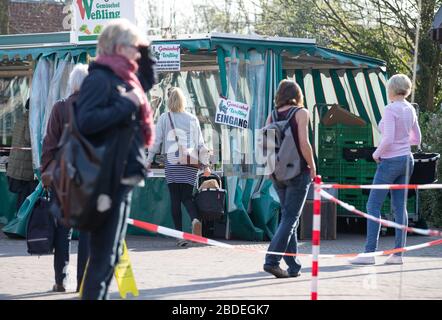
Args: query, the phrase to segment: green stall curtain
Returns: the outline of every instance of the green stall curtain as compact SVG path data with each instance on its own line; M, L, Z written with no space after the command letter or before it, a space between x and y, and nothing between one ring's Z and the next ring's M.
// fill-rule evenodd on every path
M17 203L17 195L13 193L9 192L7 178L6 173L1 172L0 175L0 224L8 224L11 220L15 218L15 215Z
M239 129L222 126L222 155L227 193L227 210L230 233L231 238L250 240L264 240L271 239L276 229L279 210L279 203L275 192L270 182L262 177L256 175L256 166L254 157L255 143L255 130L263 127L273 104L273 95L282 76L281 65L281 58L270 50L262 52L253 49L244 51L237 47L218 49L218 56L223 95L232 100L248 104L251 108L249 119L249 130Z
M169 195L169 192L165 178L147 178L145 181L145 186L135 188L132 194L132 203L130 217L134 219L147 222L169 228L175 229L172 217L171 208L171 203ZM183 228L183 232L191 232L191 221L184 206L182 206ZM135 235L146 235L153 236L156 235L132 226L128 226L128 234Z
M11 221L5 226L4 226L2 230L7 236L11 237L15 237L26 238L26 233L27 223L30 215L33 209L38 198L42 196L44 190L40 182L35 191L32 194L28 196L20 208L17 214L17 217Z
M68 97L70 93L68 86L69 75L73 68L75 60L71 54L63 53L62 57L54 54L47 56L41 55L36 66L32 82L32 88L30 96L30 107L29 120L34 170L39 177L39 172L42 147L43 140L45 135L48 121L53 106L59 99ZM27 215L33 208L39 190L38 187L31 197L27 199L20 209L15 220L11 221L5 228L5 233L11 234L15 233L20 236L24 236ZM79 54L76 59L79 59Z
M30 112L29 119L34 170L38 171L40 167L40 162L43 140L46 133L47 125L52 108L55 102L63 98L67 98L70 94L68 84L69 75L73 68L75 62L73 57L69 53L62 56L58 56L54 54L49 56L41 56L37 63L33 78L30 100Z

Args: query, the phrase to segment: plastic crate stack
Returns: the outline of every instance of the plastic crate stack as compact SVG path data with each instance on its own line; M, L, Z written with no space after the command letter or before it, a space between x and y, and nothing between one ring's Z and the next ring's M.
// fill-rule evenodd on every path
M372 161L367 161L367 154L366 149L373 148L373 142L372 129L371 125L363 126L348 126L340 124L329 126L325 126L321 124L319 127L318 170L324 182L333 182L343 184L359 185L372 184L377 165ZM339 199L354 206L361 211L366 212L366 204L368 200L369 190L353 189L347 190L339 190ZM390 216L391 212L391 207L389 199L384 204L381 211L384 216ZM338 216L345 217L352 217L356 216L339 206L338 209ZM415 197L408 199L408 212L415 212Z

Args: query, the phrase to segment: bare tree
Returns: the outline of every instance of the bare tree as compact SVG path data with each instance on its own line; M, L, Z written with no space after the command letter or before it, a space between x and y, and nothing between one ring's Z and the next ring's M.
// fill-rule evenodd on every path
M0 0L0 34L9 34L9 0Z
M316 38L319 44L333 47L337 49L371 56L385 60L388 66L387 70L390 75L399 72L411 75L413 61L417 23L420 14L422 29L419 45L418 70L416 100L424 109L431 110L442 101L441 85L442 81L441 62L441 49L431 41L428 33L436 11L442 4L442 0L422 0L422 11L418 12L418 0L261 0L260 3L264 8L257 27L258 32L270 35L277 34L283 36L308 37Z

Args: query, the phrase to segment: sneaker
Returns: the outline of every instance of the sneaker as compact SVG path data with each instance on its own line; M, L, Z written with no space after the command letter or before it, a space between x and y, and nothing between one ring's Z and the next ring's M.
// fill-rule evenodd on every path
M388 258L385 262L385 264L402 265L403 263L403 261L402 256L400 256L392 254Z
M299 271L296 273L288 273L289 277L297 277L301 276L301 272Z
M373 257L359 257L359 256L349 260L349 263L356 265L374 265L375 263L375 258Z
M66 290L64 286L62 285L55 284L53 287L52 291L55 292L66 292Z
M189 241L183 239L179 239L181 240L178 240L176 245L179 247L187 247L189 245Z
M273 275L277 278L288 278L289 276L289 275L287 271L282 269L278 266L272 266L264 265L263 267L264 271L265 271Z
M197 219L193 219L192 224L192 234L199 236L202 236L202 223Z

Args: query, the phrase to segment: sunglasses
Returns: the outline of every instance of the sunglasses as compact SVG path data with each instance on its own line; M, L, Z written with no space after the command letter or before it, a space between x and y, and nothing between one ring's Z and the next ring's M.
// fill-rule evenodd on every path
M126 47L128 47L132 48L136 50L139 50L139 47L135 45L126 45Z

